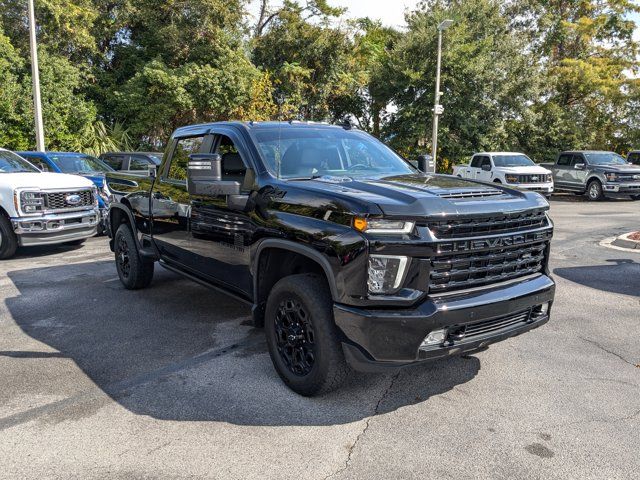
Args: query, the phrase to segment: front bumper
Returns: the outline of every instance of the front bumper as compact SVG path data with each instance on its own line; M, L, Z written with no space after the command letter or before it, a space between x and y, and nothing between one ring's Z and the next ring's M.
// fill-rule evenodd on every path
M12 224L20 246L31 246L63 243L93 237L97 232L97 227L100 220L100 213L98 208L92 209L61 214L55 214L38 217L30 217L12 218Z
M603 186L603 191L605 195L610 196L614 196L618 195L623 196L636 195L640 195L640 183L604 183Z
M509 186L515 186L519 188L540 193L544 195L551 195L554 191L554 183L534 183L532 184L509 184Z
M377 371L392 367L400 367L416 362L474 351L506 338L520 334L543 325L549 318L548 314L537 315L533 312L539 306L553 303L555 285L552 279L541 273L491 288L429 298L423 303L412 309L366 309L336 304L334 308L335 321L344 336L343 348L347 359L354 369L362 371ZM431 331L443 328L457 329L463 328L480 332L457 341L449 339L442 345L421 348L422 342ZM484 328L485 325L494 325L490 328Z

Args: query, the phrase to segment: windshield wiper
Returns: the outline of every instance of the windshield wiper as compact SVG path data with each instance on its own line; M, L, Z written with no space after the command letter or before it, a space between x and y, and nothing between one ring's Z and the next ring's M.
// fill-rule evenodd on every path
M314 176L304 177L299 177L283 178L284 180L289 181L305 181L314 180L323 177L323 175L312 175Z

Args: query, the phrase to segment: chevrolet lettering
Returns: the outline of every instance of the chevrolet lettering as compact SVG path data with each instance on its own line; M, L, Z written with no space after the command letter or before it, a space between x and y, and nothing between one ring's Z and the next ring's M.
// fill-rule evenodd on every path
M253 325L264 328L267 348L276 371L289 388L302 395L318 395L336 388L354 371L384 371L438 358L474 352L496 342L533 330L549 321L556 287L547 268L553 227L545 197L527 189L421 172L374 137L350 127L292 122L227 122L183 127L174 132L161 165L147 177L109 172L105 178L112 196L107 224L119 279L128 290L150 286L156 264L199 283L222 291L250 305ZM542 177L533 166L525 174ZM184 297L186 309L193 299ZM167 288L181 288L179 282Z

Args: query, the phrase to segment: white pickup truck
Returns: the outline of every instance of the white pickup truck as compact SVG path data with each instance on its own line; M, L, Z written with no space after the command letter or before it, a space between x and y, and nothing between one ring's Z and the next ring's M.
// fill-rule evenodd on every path
M548 197L553 193L554 189L553 179L551 171L534 163L529 157L522 153L512 152L484 152L474 154L469 165L453 166L453 175L463 178L491 183L500 183L538 192Z
M26 160L14 153L0 148L0 259L6 259L13 256L18 246L26 246L73 242L80 242L96 234L99 218L97 190L92 181L80 176L55 173L42 172Z

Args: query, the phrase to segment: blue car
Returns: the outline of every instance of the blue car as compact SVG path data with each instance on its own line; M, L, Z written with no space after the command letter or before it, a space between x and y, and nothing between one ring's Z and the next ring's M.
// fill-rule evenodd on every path
M101 220L105 218L108 208L108 196L105 194L104 185L105 172L115 171L100 159L86 154L69 152L15 152L29 161L43 171L49 172L81 175L94 182L98 190L98 202L101 215ZM98 232L101 235L104 231L102 220L99 225Z

